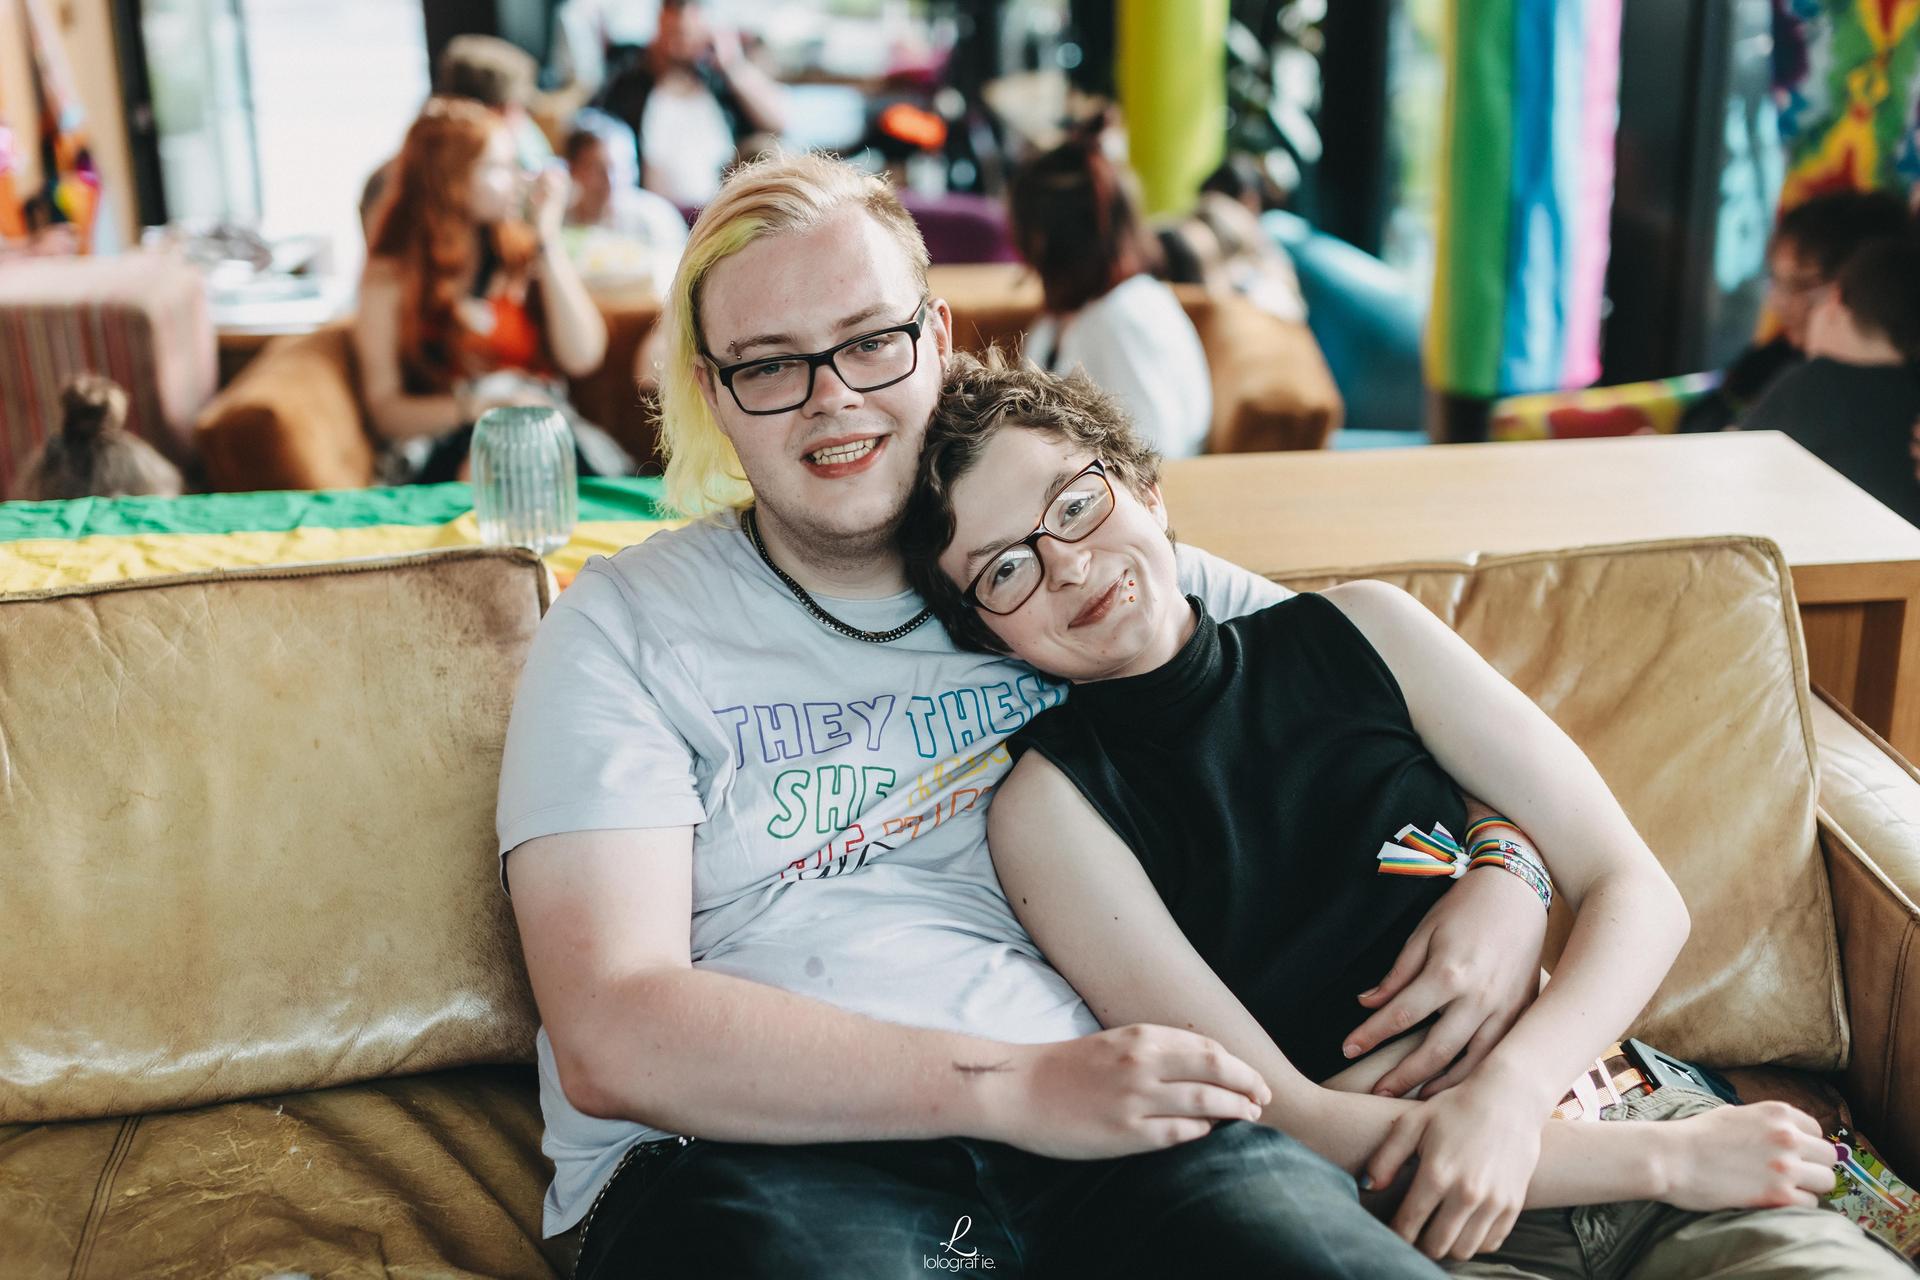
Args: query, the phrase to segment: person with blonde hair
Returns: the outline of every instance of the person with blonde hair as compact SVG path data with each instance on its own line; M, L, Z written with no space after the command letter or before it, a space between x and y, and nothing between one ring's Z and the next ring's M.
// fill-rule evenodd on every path
M556 1165L544 1212L549 1234L581 1226L580 1274L901 1276L934 1267L1151 1276L1226 1269L1297 1276L1435 1276L1437 1269L1361 1208L1351 1176L1255 1118L1271 1097L1259 1075L1216 1043L1175 1026L1103 1028L1016 921L985 847L986 800L1010 765L1006 736L1065 695L1065 686L1002 656L961 652L907 584L895 537L954 341L952 312L928 287L926 250L914 223L885 184L833 159L804 155L764 159L737 170L693 227L668 299L662 423L669 500L693 521L585 566L542 623L517 690L500 778L497 843L543 1025L536 1041L547 1153ZM1420 953L1401 957L1374 1018L1419 1020L1443 1004L1467 1030L1512 1021L1529 995L1545 920L1512 914L1501 887L1467 877L1426 920ZM1222 618L1250 613L1288 593L1198 550L1180 549L1179 580Z

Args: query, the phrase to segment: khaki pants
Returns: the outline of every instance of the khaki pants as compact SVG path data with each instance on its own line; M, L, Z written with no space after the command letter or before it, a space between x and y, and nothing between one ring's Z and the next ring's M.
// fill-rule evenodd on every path
M1915 1270L1894 1251L1830 1208L1795 1208L1697 1213L1646 1200L1523 1212L1501 1250L1447 1266L1451 1275L1489 1280L1708 1280L1719 1276L1795 1280L1817 1277L1883 1277L1912 1279ZM1669 1087L1625 1103L1618 1119L1677 1120L1723 1104L1699 1092Z

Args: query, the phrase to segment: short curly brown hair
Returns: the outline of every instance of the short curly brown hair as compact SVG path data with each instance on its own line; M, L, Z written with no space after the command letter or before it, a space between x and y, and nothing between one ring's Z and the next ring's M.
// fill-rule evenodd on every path
M987 443L1005 426L1039 431L1101 459L1109 477L1144 499L1159 479L1161 458L1135 431L1120 404L1079 371L1062 378L990 347L984 360L960 352L951 357L938 403L928 426L916 483L905 510L898 537L909 580L961 648L1000 654L1008 651L973 608L962 603L962 593L937 563L954 538L956 523L952 500L954 486L977 462Z
M1920 361L1920 244L1909 238L1884 237L1864 243L1847 261L1835 279L1841 302L1864 330L1884 336L1907 362Z

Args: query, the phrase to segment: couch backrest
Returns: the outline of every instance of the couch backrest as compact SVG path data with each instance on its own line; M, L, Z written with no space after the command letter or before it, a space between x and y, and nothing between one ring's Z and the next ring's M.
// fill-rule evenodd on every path
M483 1062L529 1060L536 1021L507 902L498 884L492 820L500 754L517 674L548 596L547 571L528 553L472 550L393 560L140 581L0 600L0 1047L0 1124L140 1112Z
M1288 584L1308 590L1343 578L1380 577L1412 592L1545 710L1587 752L1684 895L1693 917L1690 941L1636 1028L1645 1039L1679 1055L1719 1065L1776 1063L1827 1070L1844 1064L1848 1043L1829 884L1814 836L1816 784L1805 661L1790 577L1777 546L1760 539L1732 537L1610 548L1481 558L1476 562L1286 575ZM1557 904L1553 951L1564 937L1567 917Z
M528 1056L536 1020L494 854L492 819L499 756L517 673L548 596L545 570L522 554L472 550L385 561L156 580L0 599L0 978L0 1124L136 1112ZM1716 1064L1840 1065L1847 1048L1828 883L1814 843L1814 778L1802 652L1790 582L1777 549L1757 539L1725 538L1290 577L1301 588L1364 575L1404 585L1535 699L1592 757L1693 908L1693 937L1638 1029L1669 1050Z

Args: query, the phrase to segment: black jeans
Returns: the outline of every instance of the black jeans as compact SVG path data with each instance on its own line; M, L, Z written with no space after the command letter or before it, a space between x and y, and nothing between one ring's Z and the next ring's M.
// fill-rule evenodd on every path
M1183 1276L1434 1278L1444 1274L1360 1207L1353 1178L1291 1138L1264 1126L1231 1121L1201 1140L1135 1156L1082 1162L1042 1158L1003 1144L969 1139L780 1146L699 1141L632 1160L608 1188L586 1233L577 1275L602 1279L691 1277L862 1280L930 1276L1159 1278Z

